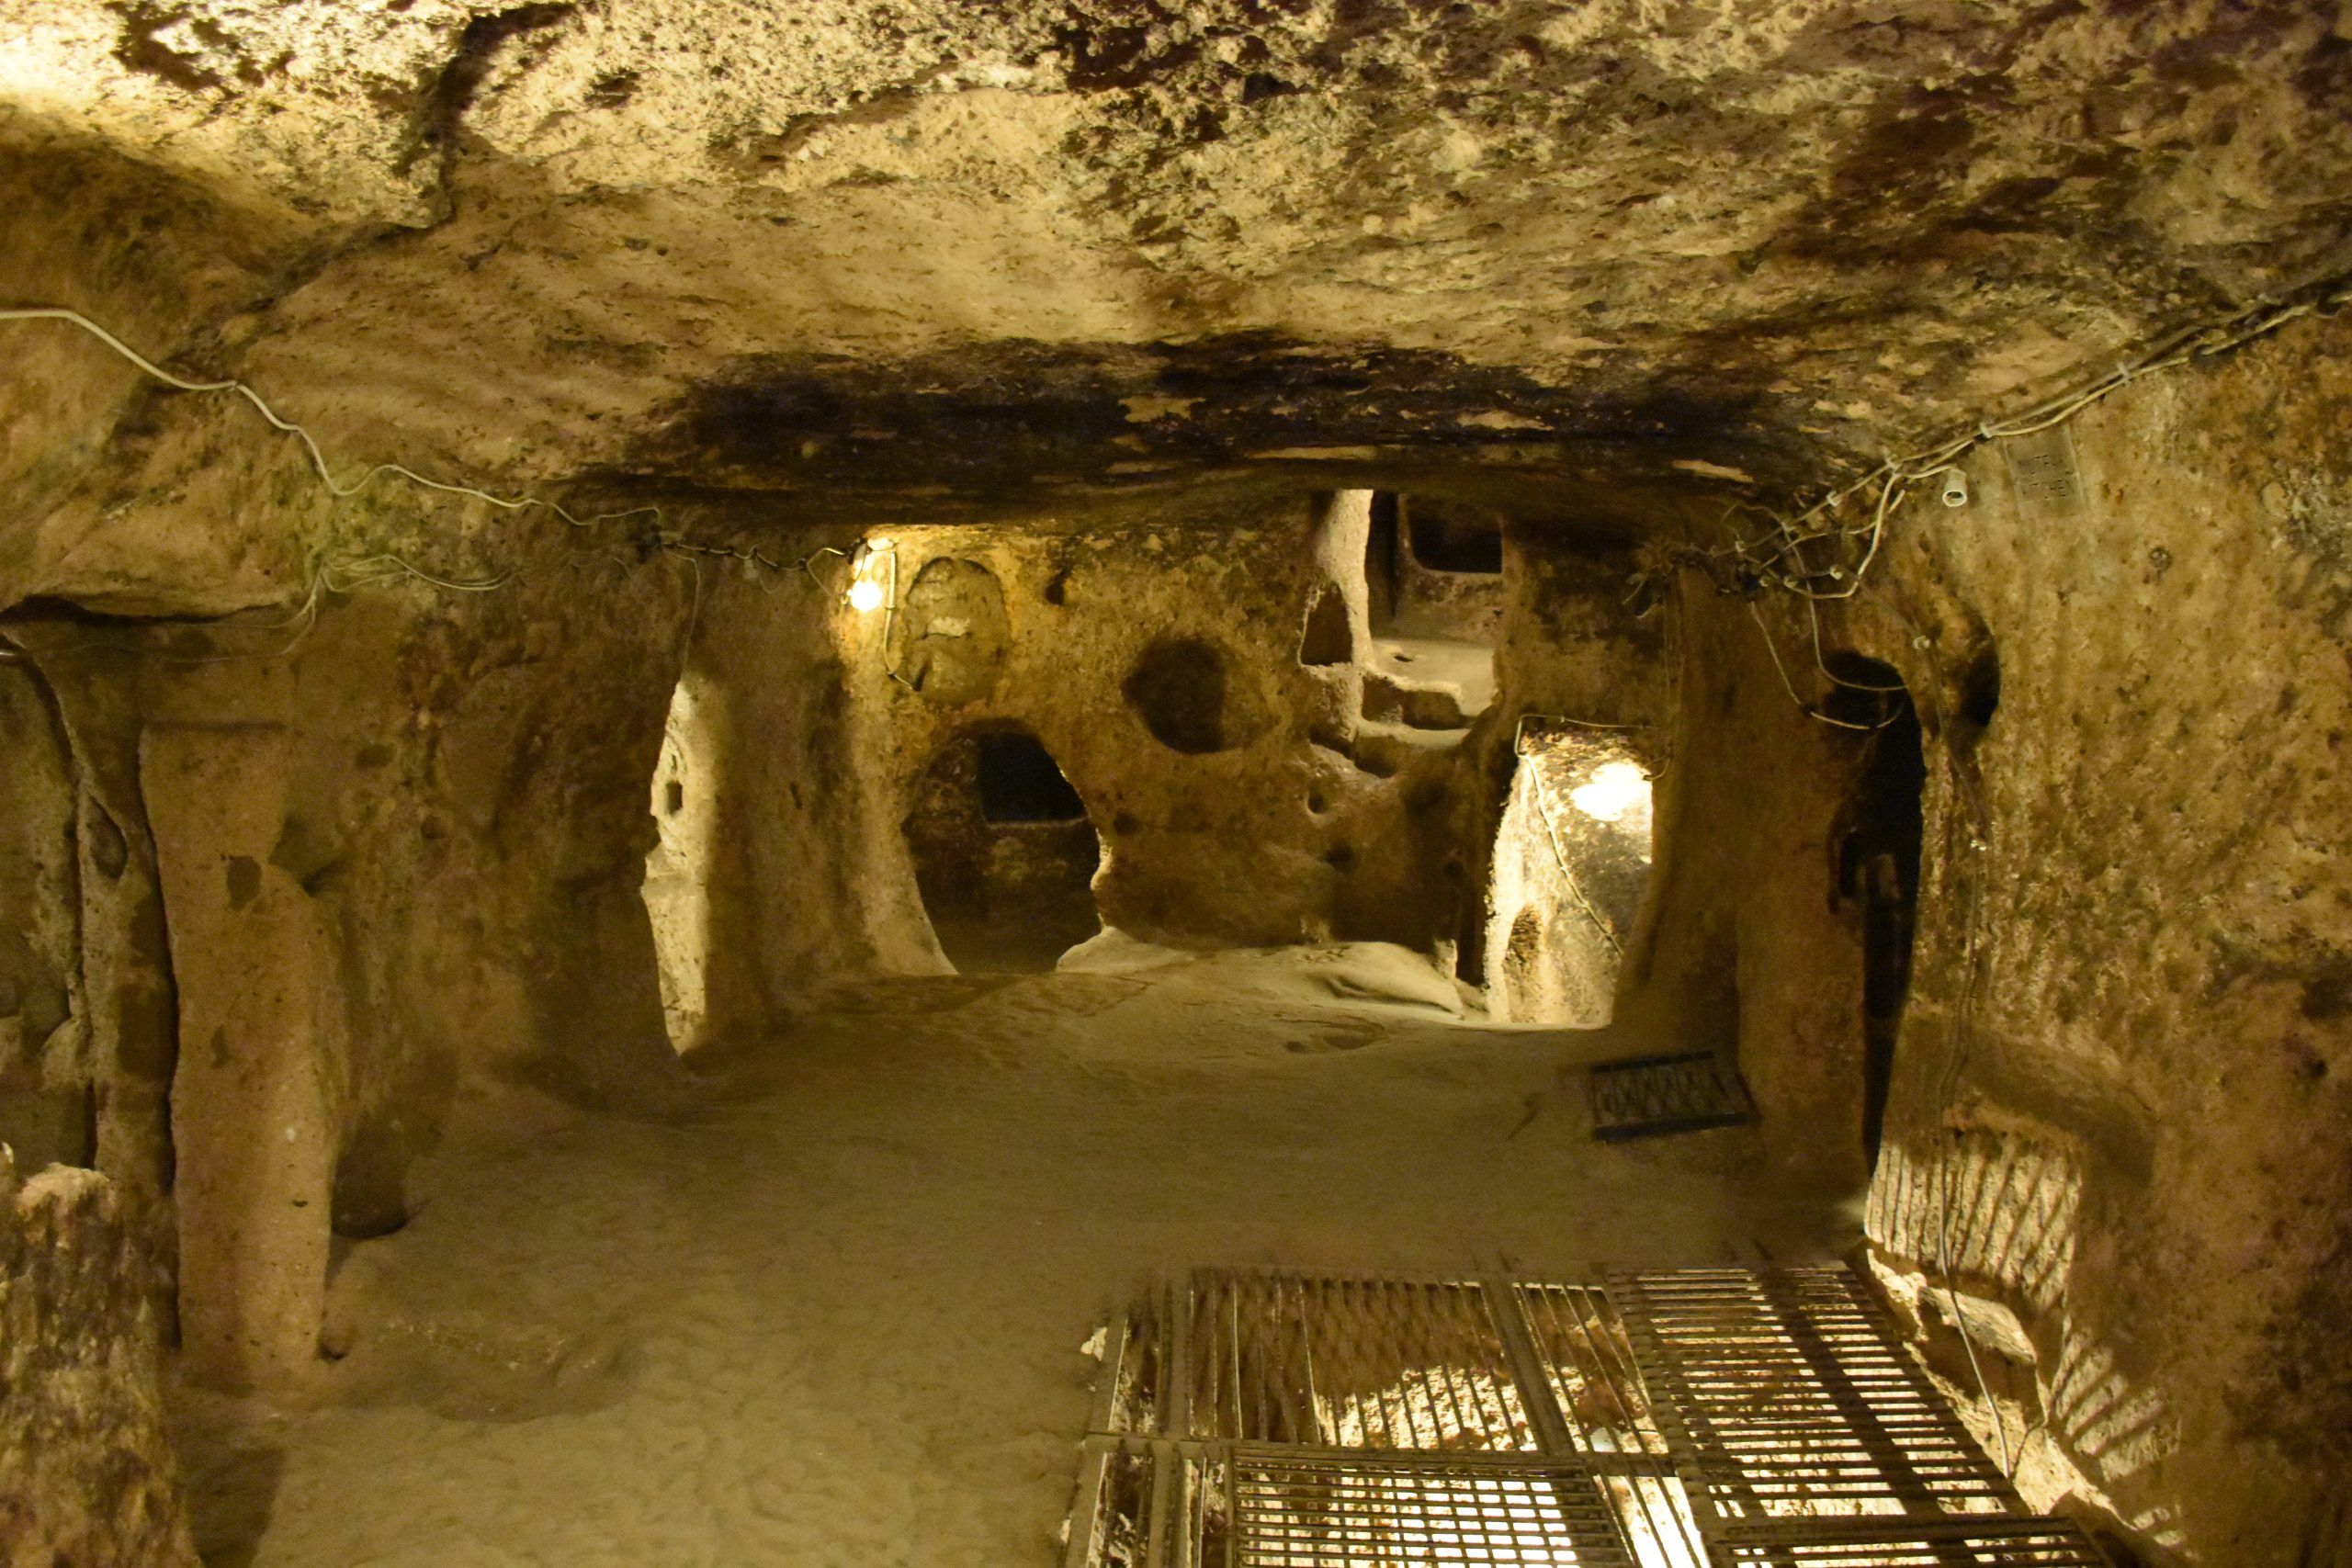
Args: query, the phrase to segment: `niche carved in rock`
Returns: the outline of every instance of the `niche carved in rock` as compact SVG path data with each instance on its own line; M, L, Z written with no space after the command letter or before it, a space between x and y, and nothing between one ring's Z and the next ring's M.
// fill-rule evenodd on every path
M925 563L904 595L892 649L893 668L925 698L944 705L957 705L987 698L995 692L1011 638L1001 583L988 567L973 560L942 557Z
M1302 666L1326 667L1350 664L1355 658L1354 637L1344 592L1335 584L1325 583L1317 592L1305 624L1299 658Z

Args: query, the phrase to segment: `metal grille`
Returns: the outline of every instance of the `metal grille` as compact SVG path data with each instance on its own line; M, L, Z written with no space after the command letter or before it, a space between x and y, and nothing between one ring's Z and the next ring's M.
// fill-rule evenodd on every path
M1768 1528L1738 1528L1726 1532L1724 1562L1735 1565L1768 1564L1777 1568L2109 1568L2108 1560L2072 1522L2041 1517L1913 1520L1896 1525L1841 1529L1826 1522L1806 1525L1781 1522Z
M1741 1124L1752 1118L1752 1100L1736 1068L1709 1052L1639 1057L1595 1066L1589 1073L1594 1136L1601 1141L1616 1141Z
M1573 1463L1516 1457L1323 1452L1242 1445L1230 1456L1236 1568L1365 1568L1445 1563L1512 1568L1577 1564L1628 1565L1612 1517L1586 1472Z
M1707 1560L1688 1490L1677 1472L1668 1430L1679 1431L1670 1412L1662 1423L1644 1388L1624 1325L1604 1290L1588 1286L1520 1284L1514 1290L1547 1391L1564 1420L1567 1443L1589 1459L1600 1491L1620 1522L1627 1544L1638 1562L1669 1568L1697 1568Z
M1566 1420L1570 1438L1579 1450L1668 1457L1667 1442L1651 1414L1623 1324L1603 1289L1582 1286L1524 1284L1516 1287L1517 1301L1529 1325L1548 1387Z
M1857 1515L1919 1516L2023 1511L2011 1488L1866 1299L1860 1282L1847 1270L1822 1269L1755 1273L1729 1269L1611 1276L1609 1291L1625 1313L1632 1342L1655 1393L1675 1406L1687 1428L1697 1473L1725 1517Z
M1189 1418L1183 1436L1356 1450L1532 1450L1534 1433L1482 1285L1464 1282L1326 1279L1203 1270L1193 1278L1184 1369Z
M1844 1269L1612 1273L1604 1285L1335 1279L1204 1271L1131 1316L1110 1338L1096 1429L1074 1509L1068 1568L1508 1568L1515 1564L1599 1563L1616 1568L2104 1568L2098 1550L2071 1523L2030 1516L1897 1339L1860 1281Z
M1069 1561L1114 1568L1141 1568L1149 1560L1154 1522L1151 1514L1158 1462L1150 1448L1132 1449L1112 1438L1091 1438L1082 1451L1079 1495L1071 1513Z

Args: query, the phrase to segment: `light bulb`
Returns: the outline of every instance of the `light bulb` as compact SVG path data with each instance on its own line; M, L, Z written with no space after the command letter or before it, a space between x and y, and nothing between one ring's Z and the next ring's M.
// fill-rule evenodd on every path
M1570 799L1578 809L1599 821L1616 822L1637 807L1646 804L1650 795L1650 782L1642 769L1634 763L1621 761L1609 762L1596 769L1588 782L1570 792Z
M847 592L848 604L858 612L871 612L880 607L884 601L884 591L881 584L869 579L861 578L852 584Z

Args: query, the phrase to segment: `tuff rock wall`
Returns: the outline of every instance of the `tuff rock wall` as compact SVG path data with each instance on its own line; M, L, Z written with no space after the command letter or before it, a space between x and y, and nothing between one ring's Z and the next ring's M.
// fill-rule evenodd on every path
M2352 1258L2352 876L2341 751L2352 727L2346 614L2352 603L2351 336L2340 320L2302 321L2222 363L2137 382L2073 421L2080 502L2021 495L1996 450L1969 458L1970 505L1916 509L1892 537L1881 583L1856 604L1855 643L1903 671L1929 731L1924 886L1917 956L1868 1224L1874 1254L1969 1407L1979 1391L1951 1334L1947 1261L2030 1496L2089 1508L2152 1560L2256 1565L2341 1562L2351 1551Z
M377 1235L404 1221L403 1171L435 1138L461 1073L507 1072L585 1099L641 1092L641 1076L666 1071L650 931L637 886L651 827L643 799L684 628L684 576L557 558L492 594L450 593L411 580L321 597L306 613L177 628L33 608L12 616L7 635L49 686L71 764L47 813L77 829L59 838L82 896L61 912L90 1043L78 1078L93 1105L95 1158L148 1202L173 1193L182 1305L212 1324L213 1348L196 1359L225 1381L284 1381L312 1357L329 1235Z
M156 1312L155 1264L107 1177L90 1169L56 1166L20 1180L12 1157L0 1150L0 1386L6 1388L6 1420L0 1423L0 1562L10 1568L52 1568L60 1562L195 1568L197 1559L185 1515L175 1462L166 1441L162 1396L163 1327Z
M1869 1065L1857 1007L1865 952L1837 866L1866 743L1814 721L1808 625L1643 543L1713 548L1733 500L1777 502L1895 440L2025 401L2164 334L2345 270L2352 23L2307 4L1657 6L1064 0L1011 6L413 4L391 7L0 0L0 242L16 302L73 306L198 379L244 374L316 431L346 482L377 460L574 502L589 527L384 484L342 502L235 396L165 391L74 327L9 322L0 389L0 784L5 1135L104 1171L136 1258L101 1293L173 1318L175 1254L222 1272L273 1256L258 1313L198 1336L209 1376L266 1382L303 1361L319 1243L399 1223L402 1174L467 1071L518 1073L568 1095L655 1103L668 1066L659 934L698 931L697 1013L672 1005L673 1032L762 1025L830 976L938 966L901 835L910 782L970 722L1029 724L1063 761L1106 849L1102 912L1174 941L1386 935L1480 964L1481 897L1517 710L1673 726L1656 874L1627 954L1623 1019L1694 1044L1736 1041L1784 1167L1858 1181ZM1898 1294L1943 1253L1941 1178L1994 1228L1951 1237L1970 1318L2041 1495L2100 1498L2147 1553L2256 1563L2341 1555L2344 1146L2335 747L2344 473L2340 328L2312 326L2230 362L2139 384L2075 422L2088 504L2064 516L2020 509L1994 455L1969 460L1978 500L1954 514L1908 508L1872 587L1823 632L1901 671L1931 729L1917 991L1895 1061L1871 1229ZM1339 720L1363 673L1301 656L1351 522L1274 492L1456 484L1513 514L1496 708L1443 750ZM995 686L944 705L886 673L931 654L791 582L672 547L744 538L784 558L891 528L914 581L933 557L980 561L1000 587L1006 640ZM1182 748L1137 738L1128 689L1152 623L1228 647L1232 705L1173 715ZM651 851L707 871L698 902L650 915L639 882ZM226 1114L287 1093L299 1146L266 1160ZM664 748L695 754L666 839L648 795ZM1369 610L1350 590L1319 628L1354 647Z

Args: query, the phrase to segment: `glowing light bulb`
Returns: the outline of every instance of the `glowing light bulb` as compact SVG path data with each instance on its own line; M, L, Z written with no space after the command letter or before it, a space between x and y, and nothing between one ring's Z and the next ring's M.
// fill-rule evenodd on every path
M1589 781L1570 792L1570 799L1578 809L1597 820L1614 823L1633 810L1648 803L1651 791L1650 781L1639 765L1621 761L1606 763L1595 770Z
M861 578L849 586L847 601L855 611L871 612L880 607L884 601L884 591L881 584L870 579Z

